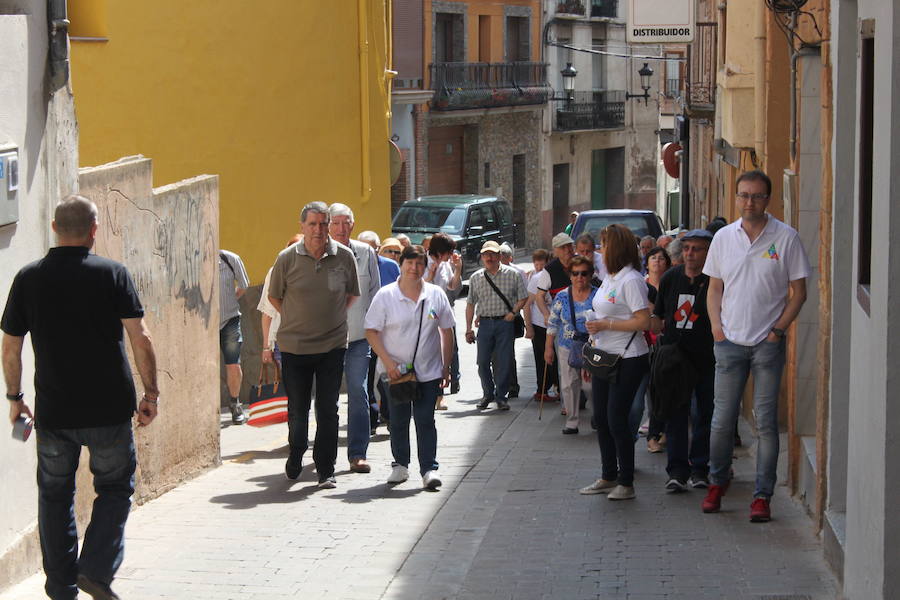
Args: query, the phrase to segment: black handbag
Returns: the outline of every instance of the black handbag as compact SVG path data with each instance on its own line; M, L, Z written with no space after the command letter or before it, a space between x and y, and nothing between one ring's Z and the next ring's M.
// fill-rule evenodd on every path
M582 351L584 363L584 368L588 370L593 376L607 381L614 384L617 380L618 368L623 355L608 352L595 348L588 344L584 344ZM624 354L630 346L638 331L635 331L631 337L622 354Z
M525 333L525 323L523 318L520 313L515 313L514 325L515 337L520 338L524 337ZM488 283L500 297L506 305L509 312L513 313L513 306L506 297L493 282L485 270L484 274L485 278Z
M589 341L589 337L587 333L577 331L577 323L574 308L574 301L572 288L570 285L568 289L569 299L569 306L572 325L574 332L572 350L569 352L567 362L569 367L576 369L584 369L583 347Z
M393 382L389 382L389 393L393 402L398 403L411 403L418 397L419 389L417 380L414 369L415 360L421 335L421 331L424 309L425 299L423 299L420 309L420 315L418 333L414 353L412 359L413 369L412 369Z

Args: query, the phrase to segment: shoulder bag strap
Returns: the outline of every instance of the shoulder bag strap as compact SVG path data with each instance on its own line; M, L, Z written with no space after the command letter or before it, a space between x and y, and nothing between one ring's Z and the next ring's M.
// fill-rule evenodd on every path
M485 269L484 275L487 282L500 297L506 305L509 311L514 313L512 305L506 297L499 289L492 280L488 273Z
M414 364L421 335L422 321L423 321L424 305L427 300L427 295L422 300L420 308L420 316L419 320L417 337L413 357L412 356L413 371L415 368ZM422 294L425 295L424 285L423 287Z
M230 263L225 254L225 253L220 250L219 255L221 259L231 271L233 276L237 277L235 271L233 267Z

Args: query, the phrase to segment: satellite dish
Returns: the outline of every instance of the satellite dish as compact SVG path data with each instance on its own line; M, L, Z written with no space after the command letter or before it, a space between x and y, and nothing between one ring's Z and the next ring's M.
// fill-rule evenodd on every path
M390 175L390 185L394 185L399 178L403 163L403 159L402 154L398 146L391 140L389 140L389 153Z

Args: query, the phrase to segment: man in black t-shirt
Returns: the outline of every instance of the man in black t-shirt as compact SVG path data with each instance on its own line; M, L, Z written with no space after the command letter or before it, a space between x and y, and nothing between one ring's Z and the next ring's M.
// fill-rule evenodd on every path
M22 391L22 353L25 335L30 332L35 362L35 420L38 460L39 530L48 597L56 599L75 599L80 589L96 598L119 598L109 588L124 552L124 527L130 510L136 460L131 419L135 411L135 389L124 347L123 327L127 330L145 392L137 409L139 426L149 425L156 416L159 398L154 350L142 317L144 312L128 270L119 263L90 254L97 230L97 207L82 196L68 196L57 206L52 226L58 237L58 246L50 249L45 257L22 268L14 279L0 325L4 333L2 344L3 368L11 421L33 416ZM97 496L79 557L74 509L75 475L82 446L88 447Z
M715 363L712 332L706 305L706 295L709 279L702 271L712 237L708 231L699 229L688 232L681 240L684 263L668 270L661 279L651 324L655 331L662 331L660 343L664 345L678 343L696 370L698 377L693 393L694 412L689 404L672 413L666 425L668 465L666 489L671 492L685 491L688 485L695 488L708 488L711 419L713 411ZM688 423L693 411L690 443L688 439Z

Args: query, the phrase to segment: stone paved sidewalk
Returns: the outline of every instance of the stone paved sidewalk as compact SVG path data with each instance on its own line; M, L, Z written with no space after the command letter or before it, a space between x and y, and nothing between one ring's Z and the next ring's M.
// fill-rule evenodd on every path
M749 524L748 515L754 467L746 449L738 452L737 478L719 515L703 515L699 509L701 491L669 496L663 491L665 454L649 455L642 440L637 447L636 501L614 503L601 496L579 496L577 489L598 477L599 453L587 410L578 436L563 436L558 406L546 406L540 421L536 403L528 401L534 389L530 342L518 340L517 351L523 395L508 413L475 409L480 395L472 346L462 348L463 390L449 399L450 410L437 414L442 489L435 493L423 491L418 475L394 489L384 483L390 471L389 441L382 427L370 446L371 475L350 474L343 446L338 458L338 489L318 491L312 466L307 466L298 482L289 482L283 474L287 438L285 425L264 429L223 426L222 438L223 465L134 510L128 524L126 558L113 588L127 600L175 599L274 600L285 598L436 599L718 598L764 600L836 597L837 584L825 565L807 517L780 486L773 502L774 521L766 524ZM43 576L36 575L0 596L0 600L41 599ZM461 319L465 303L458 302L457 313Z

